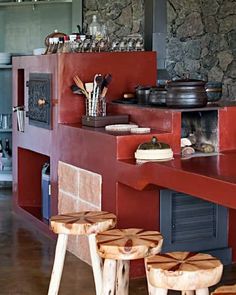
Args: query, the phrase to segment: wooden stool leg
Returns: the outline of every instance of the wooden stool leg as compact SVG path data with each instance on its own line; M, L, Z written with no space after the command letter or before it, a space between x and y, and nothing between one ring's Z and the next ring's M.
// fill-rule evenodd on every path
M149 290L148 294L151 295L167 295L168 291L167 289L157 288L151 286L151 288Z
M102 260L99 255L97 251L97 245L95 236L97 236L94 234L90 234L89 236L88 234L90 253L93 271L94 281L95 283L96 295L101 295L102 293L102 268L103 264Z
M182 291L182 293L181 291L182 295L194 295L194 291L192 290L188 291Z
M197 289L196 291L196 295L209 295L209 291L208 288L204 288L202 289Z
M115 293L116 272L116 260L109 259L105 259L104 263L103 272L103 280L102 289L103 287L102 295L114 295Z
M146 259L144 259L145 265L146 277L148 289L148 294L151 295L158 295L157 291L158 293L158 291L155 290L158 288L156 288L150 284L148 274Z
M117 270L116 289L116 295L128 295L129 293L129 277L130 261L128 260L121 260L117 261Z
M57 295L58 293L61 278L63 269L65 256L66 252L68 237L68 235L64 234L59 234L58 236L55 254L53 269L52 271L50 283L48 293L48 295Z

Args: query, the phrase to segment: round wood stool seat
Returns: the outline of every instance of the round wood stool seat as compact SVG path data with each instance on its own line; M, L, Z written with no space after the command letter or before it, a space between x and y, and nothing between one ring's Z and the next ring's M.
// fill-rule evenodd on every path
M102 232L96 235L98 252L101 257L105 259L104 263L103 278L103 295L110 295L114 294L121 295L128 295L129 279L129 264L130 260L145 258L149 255L154 255L160 252L162 247L163 239L162 235L156 231L146 231L142 229L132 228L127 229L114 229Z
M88 235L90 253L91 259L96 290L96 294L101 295L102 289L102 260L97 252L97 246L96 242L95 235L99 232L105 231L112 228L116 225L116 217L114 214L102 211L86 211L82 212L76 212L63 214L52 217L50 221L51 228L58 236L55 255L54 263L49 287L48 295L57 295L59 289L64 263L68 239L68 235Z
M78 212L64 214L53 216L50 220L51 229L58 234L80 235L84 235L95 234L115 227L116 221L116 216L112 213L101 211L86 211L76 213Z
M163 294L167 293L167 290L191 291L196 290L196 294L208 294L208 287L209 287L219 282L222 276L223 266L219 260L208 254L185 252L173 252L171 253L161 254L145 258L148 280L150 284L156 288L161 289ZM157 294L154 289L154 292L149 294Z
M236 293L236 284L234 285L228 285L222 286L218 288L212 293L210 294L215 295L235 295Z
M98 251L102 258L118 260L131 260L143 258L149 255L153 255L160 252L162 245L163 241L163 237L159 232L155 231L146 231L142 229L131 228L129 229L116 229L105 231L100 233L96 236Z

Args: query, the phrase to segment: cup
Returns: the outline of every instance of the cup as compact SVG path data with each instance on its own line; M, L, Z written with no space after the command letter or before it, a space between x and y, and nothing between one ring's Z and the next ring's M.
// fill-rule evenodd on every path
M10 128L11 130L12 126L12 114L8 114L8 128Z
M8 114L2 114L2 122L1 126L2 124L2 129L9 129L9 121L8 123L9 117L8 119Z

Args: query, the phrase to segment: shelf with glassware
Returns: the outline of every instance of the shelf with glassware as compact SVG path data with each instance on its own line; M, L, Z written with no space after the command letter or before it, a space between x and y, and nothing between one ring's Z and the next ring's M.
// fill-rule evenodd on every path
M5 65L7 64L0 64L0 69L11 69L12 67L12 65L10 64ZM0 3L0 5L1 5L1 4Z
M12 131L12 117L11 113L12 103L11 104L12 98L12 84L11 80L12 72L12 64L5 64L1 63L0 66L0 87L1 91L0 96L0 151L0 182L12 182L12 162L11 153Z
M0 138L0 181L12 181L12 151L10 147L10 142L8 138L6 136L4 139Z
M45 1L36 1L38 0L34 1L24 1L18 0L20 1L12 2L2 2L1 1L0 6L18 6L35 5L51 4L62 3L72 3L72 0L61 0Z
M0 133L5 133L12 132L12 129L10 128L6 129L0 129Z

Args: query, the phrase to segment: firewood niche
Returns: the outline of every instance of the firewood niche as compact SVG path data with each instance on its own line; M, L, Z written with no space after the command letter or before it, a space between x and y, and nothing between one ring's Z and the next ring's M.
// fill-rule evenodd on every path
M182 112L181 117L181 137L182 157L194 157L215 155L219 152L218 135L218 110L209 110L207 111L196 111Z

